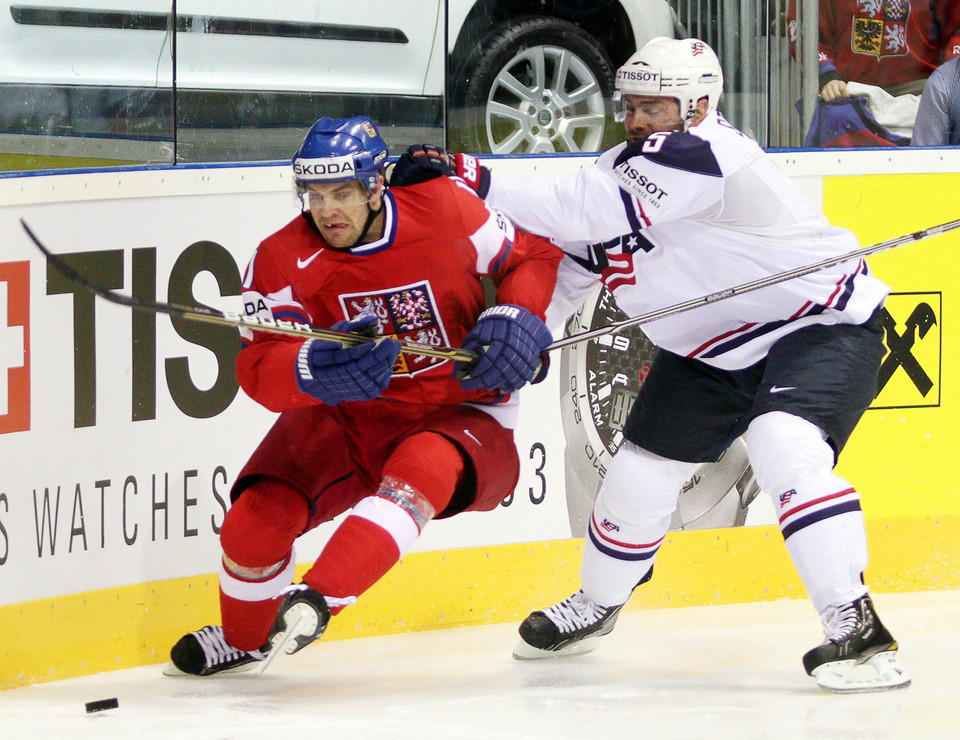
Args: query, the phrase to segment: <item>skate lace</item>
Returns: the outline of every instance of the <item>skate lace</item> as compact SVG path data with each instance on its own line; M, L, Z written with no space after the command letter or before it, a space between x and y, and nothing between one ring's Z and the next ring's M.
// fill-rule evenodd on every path
M213 666L237 660L247 653L235 648L226 642L221 626L209 626L193 633L204 652L205 659L208 666Z
M357 603L357 596L335 597L324 595L324 600L330 608L348 606ZM299 593L310 588L306 584L300 583L295 583L286 587L278 594L273 598L280 599L289 594Z
M860 620L859 614L854 604L850 603L839 607L827 607L824 611L821 618L823 627L827 640L839 642L851 636L859 628Z
M545 610L544 614L556 625L561 632L571 632L591 626L601 619L607 613L607 608L600 606L584 595L582 591L578 591L570 597Z

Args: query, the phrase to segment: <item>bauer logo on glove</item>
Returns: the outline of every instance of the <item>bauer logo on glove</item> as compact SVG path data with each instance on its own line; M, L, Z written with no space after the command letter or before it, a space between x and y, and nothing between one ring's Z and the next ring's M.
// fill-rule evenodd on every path
M389 383L394 365L401 350L401 342L389 337L381 337L359 345L344 346L337 342L314 339L304 342L298 354L296 369L296 378L300 390L327 404L335 405L341 402L370 400L381 395ZM351 331L371 338L375 336L377 325L377 317L365 313L352 321L340 321L331 328L338 331Z
M479 357L472 365L457 362L454 371L465 390L485 389L505 393L513 393L528 382L538 382L545 377L548 363L544 352L552 341L552 336L543 321L528 310L520 306L505 304L489 308L481 314L475 326L464 339L461 347L478 353Z

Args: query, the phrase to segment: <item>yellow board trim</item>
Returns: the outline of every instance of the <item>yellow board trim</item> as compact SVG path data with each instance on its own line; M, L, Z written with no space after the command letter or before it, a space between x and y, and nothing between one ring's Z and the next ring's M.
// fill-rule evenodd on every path
M0 607L0 683L2 689L111 670L165 662L170 646L185 632L219 621L217 575L205 575L88 592ZM578 588L582 539L565 540L410 554L353 606L334 619L323 640L330 640L521 620L530 610L553 603ZM658 556L656 577L636 593L627 609L648 609L722 604L806 597L775 526L672 532ZM871 562L867 577L875 592L904 592L960 588L960 516L867 520ZM309 566L298 567L298 577Z

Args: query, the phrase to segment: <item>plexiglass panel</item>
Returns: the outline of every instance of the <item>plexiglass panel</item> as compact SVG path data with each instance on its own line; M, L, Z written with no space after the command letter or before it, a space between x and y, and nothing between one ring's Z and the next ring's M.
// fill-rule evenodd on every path
M611 116L615 69L653 36L698 36L712 45L720 56L727 82L720 108L729 119L768 148L906 143L895 136L873 140L854 137L834 117L855 105L886 124L872 97L829 104L820 97L832 63L839 80L868 83L902 103L914 95L904 136L909 137L924 76L959 49L960 2L850 4L841 28L833 29L843 51L825 60L825 25L843 3L814 0L603 0L591 3L562 0L371 0L365 4L311 0L61 0L0 4L0 171L101 165L282 160L289 158L309 126L321 116L371 115L395 155L413 143L434 143L469 152L509 154L600 151L623 139ZM930 30L931 54L908 92L890 82L915 55L899 53L895 43L912 22ZM884 20L877 21L874 5L889 7ZM850 57L860 63L855 72L844 69Z
M55 3L18 3L0 5L0 167L10 170L172 161L174 142L170 13L170 0L130 2L92 2L81 0L59 0Z

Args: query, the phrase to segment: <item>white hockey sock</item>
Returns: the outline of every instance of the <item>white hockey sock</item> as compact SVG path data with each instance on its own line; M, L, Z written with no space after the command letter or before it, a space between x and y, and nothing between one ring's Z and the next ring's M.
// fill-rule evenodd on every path
M780 526L787 549L817 611L822 613L827 606L839 606L853 601L868 592L862 578L867 562L867 546L864 523L858 492L836 474L821 478L799 481L777 497Z
M648 452L626 441L611 462L595 504L587 530L581 569L582 589L589 598L603 606L615 606L625 603L636 585L648 575L667 530L683 484L696 469L697 464L671 461Z
M822 431L810 422L783 412L772 412L753 419L745 436L751 463L761 488L772 497L788 552L818 612L853 601L867 592L861 576L867 564L867 545L859 494L848 482L833 472L834 454Z

